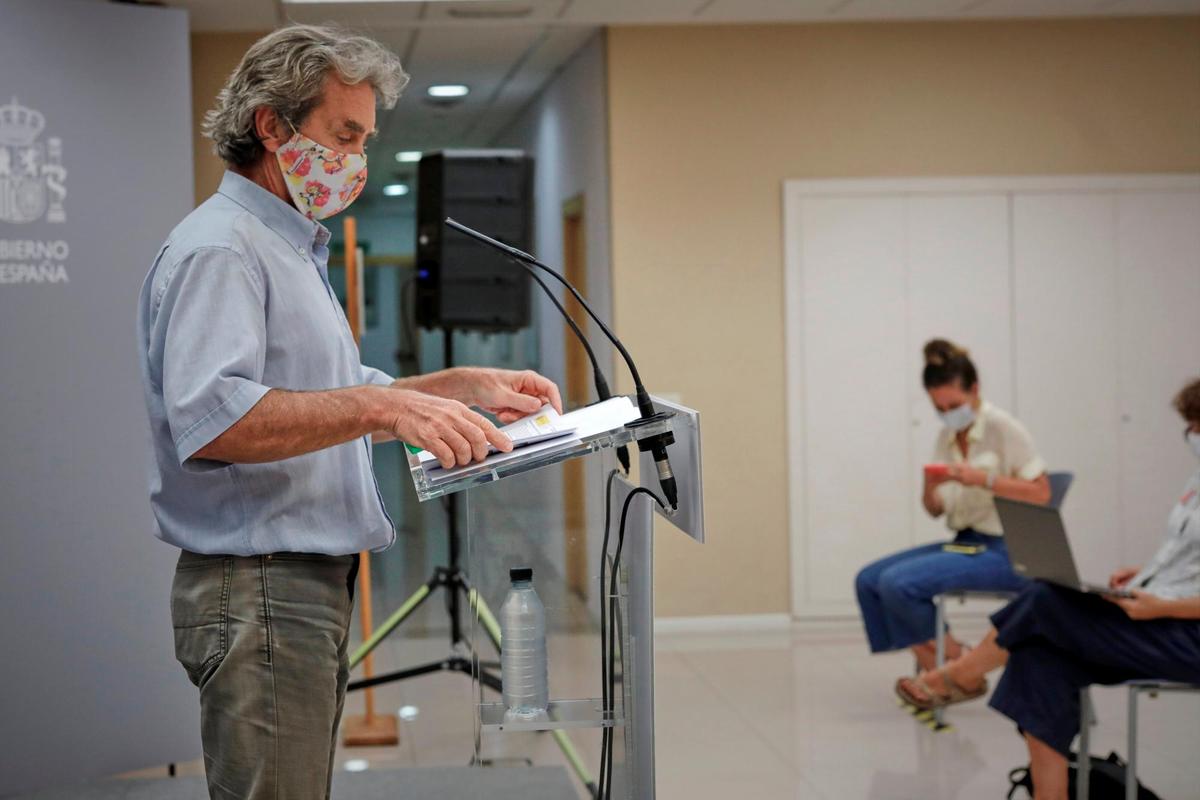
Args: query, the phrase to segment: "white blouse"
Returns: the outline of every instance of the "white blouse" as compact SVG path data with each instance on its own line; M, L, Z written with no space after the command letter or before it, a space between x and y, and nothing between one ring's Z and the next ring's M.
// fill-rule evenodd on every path
M965 459L957 443L954 431L943 429L938 436L933 455L934 462L967 465L1003 477L1013 477L1029 480L1036 479L1046 472L1046 465L1037 452L1032 436L1024 426L1010 414L984 401L967 435L968 451ZM983 487L965 486L955 481L940 484L937 491L943 502L948 527L954 531L970 528L985 534L1002 535L1002 528L991 491Z
M1200 596L1200 472L1196 472L1188 482L1179 501L1170 512L1167 523L1167 539L1154 556L1130 582L1129 587L1144 589L1148 592L1166 599L1176 599Z

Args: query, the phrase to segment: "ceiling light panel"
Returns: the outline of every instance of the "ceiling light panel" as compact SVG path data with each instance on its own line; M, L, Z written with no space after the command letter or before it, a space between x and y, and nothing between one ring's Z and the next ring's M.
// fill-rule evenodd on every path
M430 86L426 89L426 93L429 97L441 99L445 99L462 98L468 95L470 90L468 86L463 84L436 84Z

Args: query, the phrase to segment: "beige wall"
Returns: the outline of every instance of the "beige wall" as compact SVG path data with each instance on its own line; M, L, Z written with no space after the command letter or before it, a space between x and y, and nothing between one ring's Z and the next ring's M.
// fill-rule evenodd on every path
M248 48L266 32L253 33L199 33L191 35L192 101L193 105L195 190L196 204L200 203L214 192L219 184L225 166L212 152L211 141L200 136L200 127L205 112L212 108L217 94Z
M660 535L657 551L658 616L787 612L789 605L788 486L785 446L781 185L784 179L811 177L1200 171L1200 18L1161 19L800 26L617 28L608 37L614 302L615 322L655 392L676 392L704 414L708 544L699 547L678 536ZM847 487L847 503L870 492L870 487Z

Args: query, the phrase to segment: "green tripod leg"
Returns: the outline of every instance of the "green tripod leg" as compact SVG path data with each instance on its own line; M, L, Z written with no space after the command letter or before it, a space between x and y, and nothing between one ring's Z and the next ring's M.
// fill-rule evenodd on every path
M351 669L358 665L388 634L403 622L430 594L432 590L429 584L424 584L411 596L358 648L350 655L349 664Z
M470 589L468 593L468 599L471 607L480 621L497 651L501 650L501 630L498 622L486 602L475 589Z
M556 729L551 731L556 743L586 788L594 795L596 787L576 747L563 730ZM471 607L497 650L501 652L501 630L498 622L485 601L476 590L470 589L468 596Z

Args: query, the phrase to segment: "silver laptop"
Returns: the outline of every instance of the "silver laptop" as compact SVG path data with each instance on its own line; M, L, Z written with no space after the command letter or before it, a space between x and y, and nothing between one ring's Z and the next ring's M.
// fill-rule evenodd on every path
M1104 584L1087 582L1080 579L1059 509L996 497L995 503L1002 525L1009 558L1014 571L1028 578L1041 580L1086 593L1127 597L1132 595L1124 589L1114 589Z

